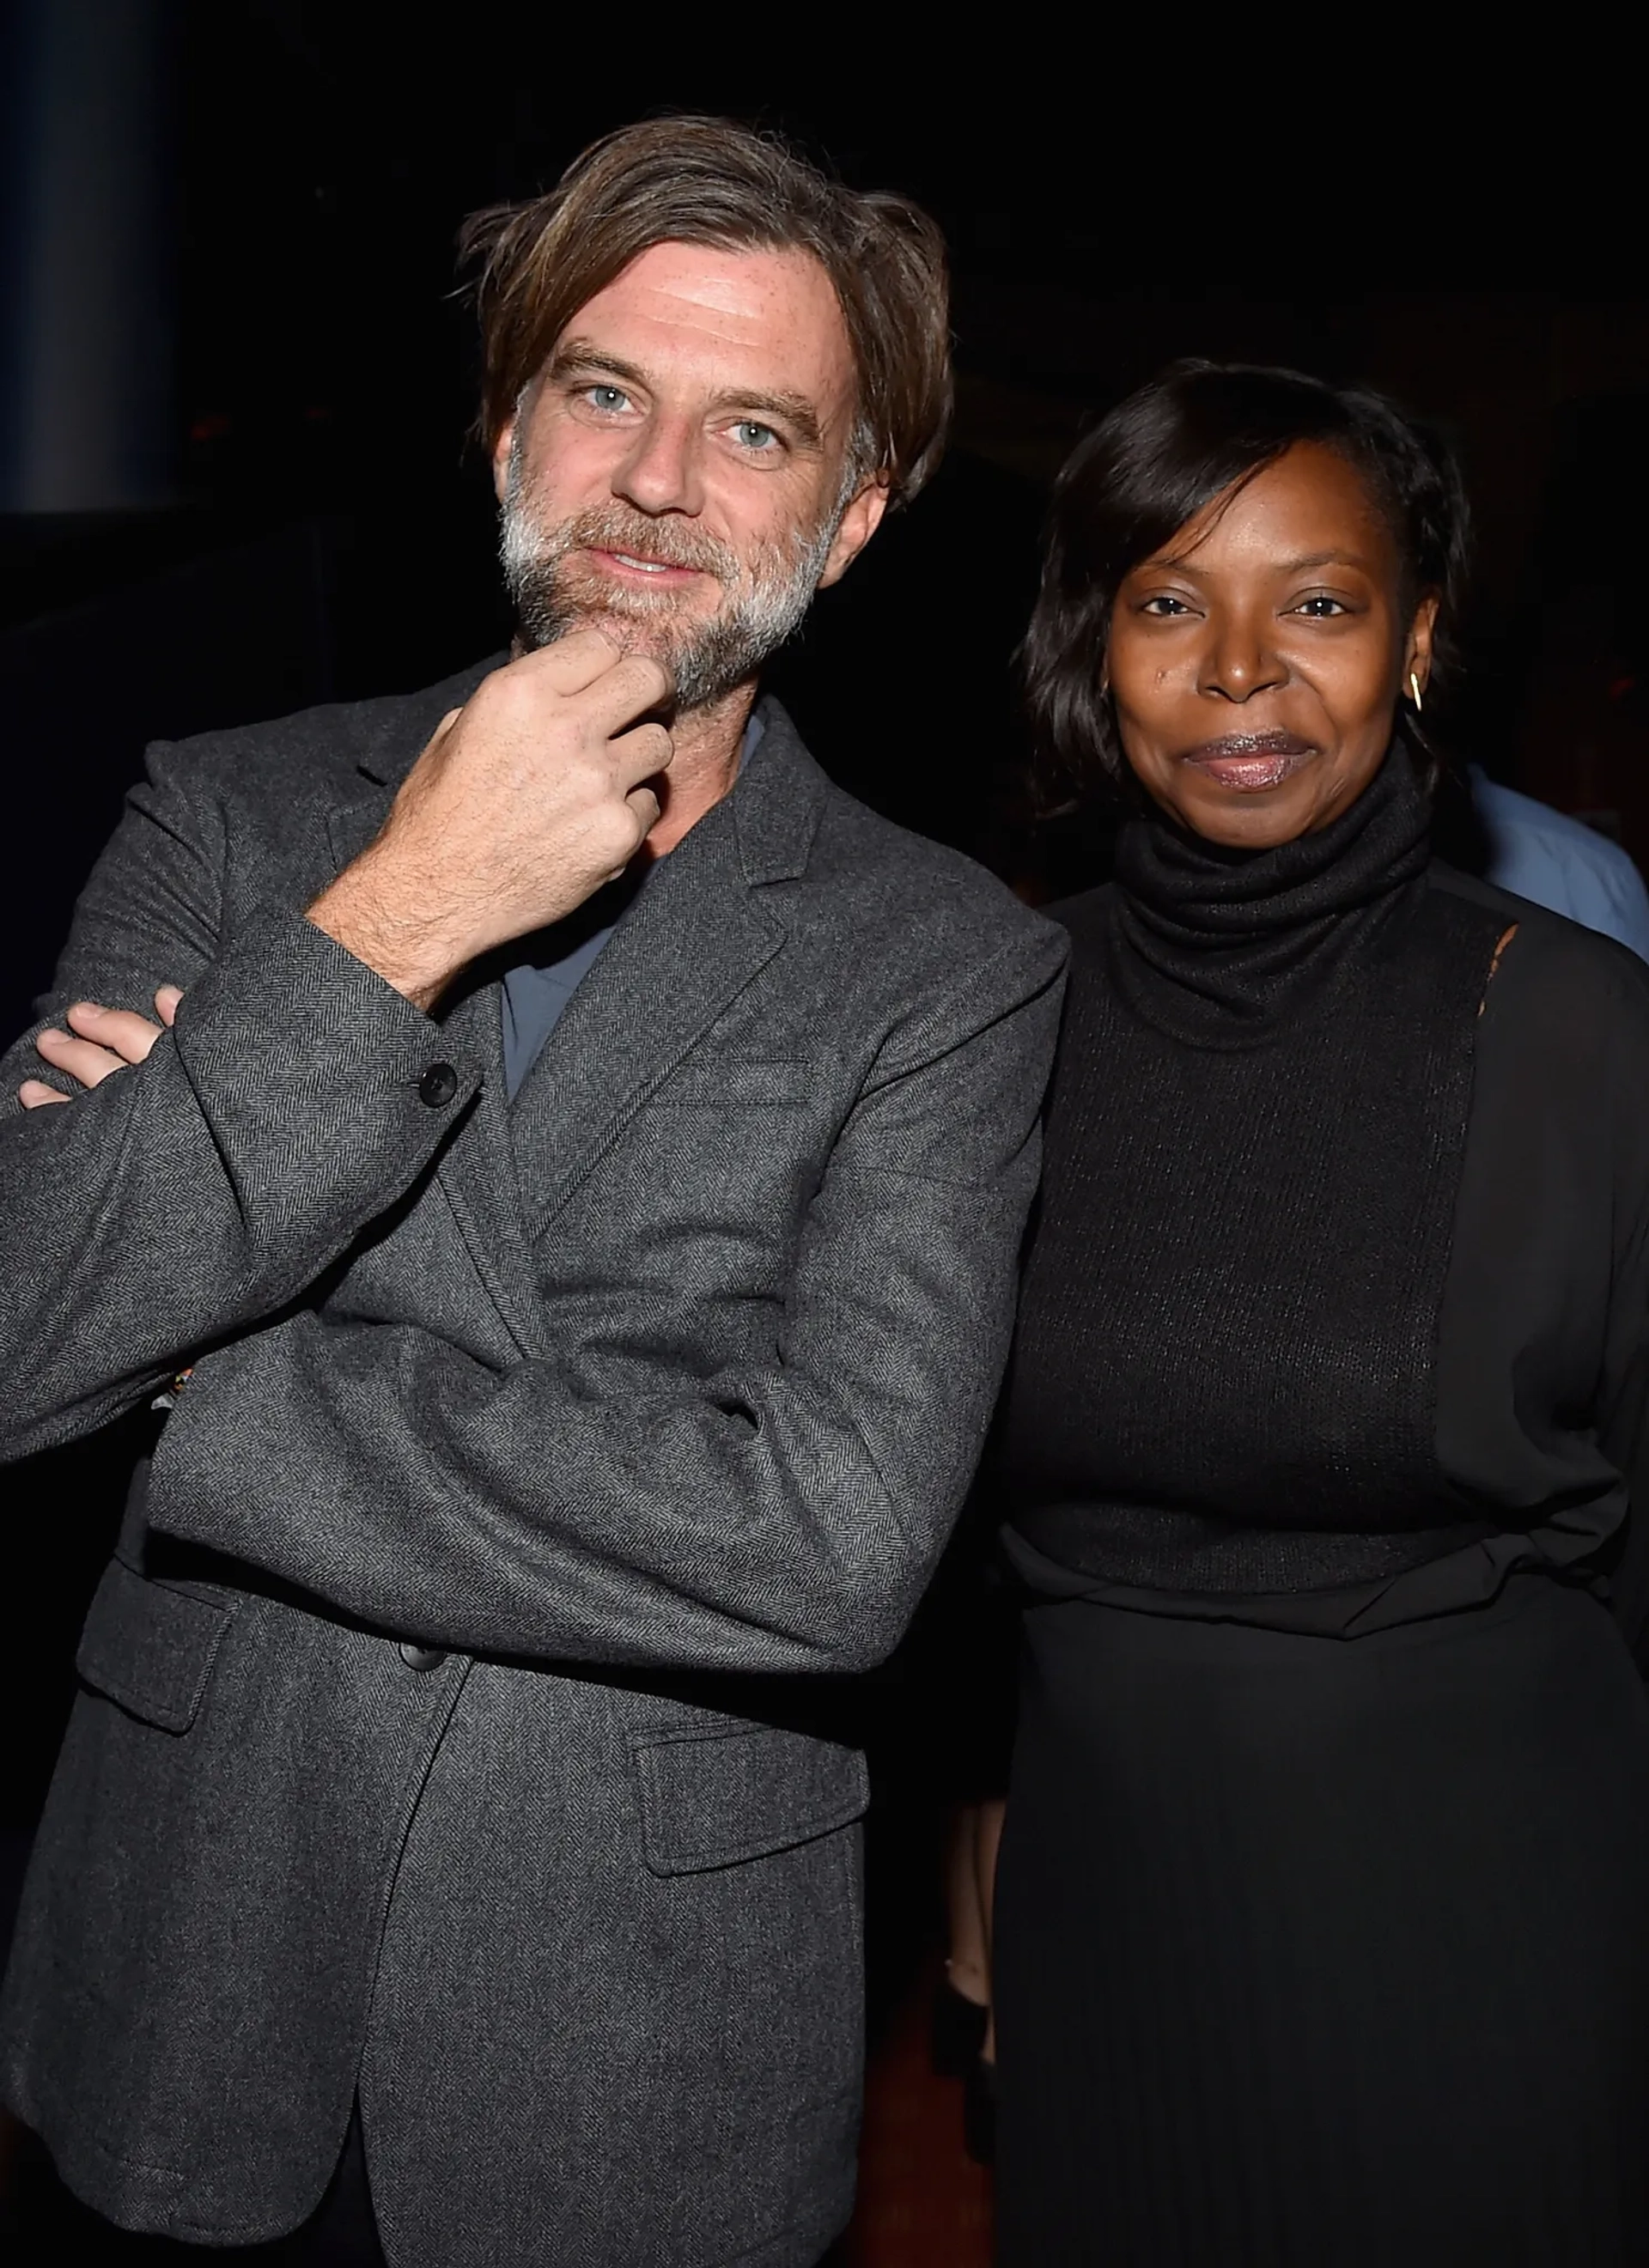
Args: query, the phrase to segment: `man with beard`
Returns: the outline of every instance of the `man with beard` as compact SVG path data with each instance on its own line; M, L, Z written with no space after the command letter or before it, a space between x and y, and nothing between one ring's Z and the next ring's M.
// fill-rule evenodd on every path
M20 1454L151 1405L157 1435L80 1645L81 1689L30 1871L1 2020L7 2097L102 2228L223 2249L288 2239L279 2256L528 2268L813 2262L849 2213L860 2070L858 1825L866 1792L847 1700L896 1641L941 1547L975 1459L1003 1362L1061 970L1055 933L964 860L887 826L832 788L756 681L762 660L934 463L949 397L942 251L931 223L900 199L850 195L769 141L716 121L663 120L598 144L545 198L478 224L486 400L518 652L444 687L158 750L82 900L53 993L5 1067L6 1451Z

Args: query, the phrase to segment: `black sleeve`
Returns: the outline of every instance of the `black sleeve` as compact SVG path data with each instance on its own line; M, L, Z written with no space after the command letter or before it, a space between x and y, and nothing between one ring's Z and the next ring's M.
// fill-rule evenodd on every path
M1616 967L1607 1007L1608 1127L1611 1184L1597 1191L1597 1202L1610 1204L1611 1279L1600 1420L1600 1444L1628 1483L1627 1518L1612 1547L1610 1572L1616 1614L1642 1671L1649 1676L1649 971L1623 952Z

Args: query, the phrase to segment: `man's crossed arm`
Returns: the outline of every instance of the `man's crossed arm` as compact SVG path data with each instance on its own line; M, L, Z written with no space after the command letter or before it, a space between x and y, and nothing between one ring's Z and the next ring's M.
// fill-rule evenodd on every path
M808 1214L777 1358L595 1406L570 1388L562 1364L525 1360L498 1372L416 1324L335 1323L303 1308L222 1347L179 1401L148 1508L154 1527L252 1565L372 1625L478 1653L767 1673L856 1671L882 1659L900 1635L943 1543L978 1454L1006 1345L1020 1227L1036 1174L1036 1112L1057 1013L1059 950L1050 936L1021 938L924 1013L917 1050L883 1069L854 1112ZM164 1028L135 1017L101 1027L142 1060ZM113 1048L82 1062L99 1086L128 1058Z
M103 1425L198 1354L289 1307L416 1182L461 1118L480 1077L423 1012L478 953L568 911L626 865L660 813L652 781L672 759L668 734L645 717L671 690L660 666L585 632L495 672L439 726L398 791L383 830L304 913L274 905L226 917L230 798L247 790L194 752L159 750L83 895L45 1019L0 1064L0 1244L9 1271L0 1316L0 1456L17 1456ZM436 1057L451 1062L459 1079L420 1086ZM72 1108L57 1108L65 1079L79 1086Z
M945 998L911 1004L921 1034L879 1068L813 1204L776 1359L728 1377L687 1378L613 1407L590 1405L554 1362L491 1363L414 1323L333 1326L305 1304L316 1280L419 1179L456 1123L479 1079L415 998L459 945L450 906L416 982L375 968L314 917L264 908L224 944L225 818L196 764L162 753L83 899L55 996L56 1040L21 1042L0 1072L0 1239L12 1271L0 1316L0 1454L18 1454L100 1425L206 1351L169 1425L151 1503L153 1524L249 1561L385 1628L485 1652L763 1668L852 1668L886 1650L939 1546L974 1459L1005 1346L1019 1233L1035 1173L1035 1116L1052 1042L1062 954L1052 932L1024 928L987 968L968 967ZM606 774L609 821L582 838L593 886L615 864L610 802L627 800L622 766ZM437 1053L459 1070L438 1109L420 1100L421 1077ZM69 1109L35 1092L39 1064L79 1088ZM365 898L383 909L381 861Z

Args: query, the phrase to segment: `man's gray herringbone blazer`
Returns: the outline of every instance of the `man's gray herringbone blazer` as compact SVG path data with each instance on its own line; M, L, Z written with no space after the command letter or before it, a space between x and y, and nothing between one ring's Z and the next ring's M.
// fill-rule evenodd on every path
M968 862L883 823L828 784L777 705L735 790L659 868L573 998L513 1105L504 1095L497 983L480 981L435 1022L302 917L301 908L371 837L432 726L481 672L416 696L331 709L158 752L84 895L47 1012L83 995L143 1010L162 980L187 989L174 1035L68 1108L19 1111L33 1033L3 1064L4 1454L62 1442L151 1398L191 1362L85 1627L77 1700L30 1872L1 2018L5 2092L81 2198L125 2226L218 2244L274 2238L316 2206L358 2097L387 2257L436 2268L802 2268L849 2212L860 2075L858 1834L865 1770L836 1704L896 1642L940 1549L976 1458L1005 1355L1063 963L1058 934Z

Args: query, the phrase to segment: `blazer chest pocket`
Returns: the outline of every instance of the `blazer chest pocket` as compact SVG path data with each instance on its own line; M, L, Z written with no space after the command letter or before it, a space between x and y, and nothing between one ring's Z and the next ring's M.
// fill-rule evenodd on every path
M820 1067L812 1061L795 1058L756 1058L696 1052L688 1056L650 1097L648 1108L696 1107L732 1110L769 1108L807 1102L820 1086Z
M632 1734L629 1740L638 1780L644 1852L650 1870L665 1876L723 1867L791 1848L845 1827L864 1814L868 1800L868 1773L861 1750L783 1728L742 1726L715 1733L693 1731Z
M236 1610L232 1602L218 1602L147 1580L116 1558L107 1568L92 1601L76 1657L76 1669L85 1683L146 1723L173 1734L186 1733L195 1721L220 1645Z
M832 1089L828 1068L799 1060L711 1055L688 1057L635 1113L608 1163L605 1200L610 1218L627 1218L622 1208L634 1204L643 1223L658 1223L664 1206L676 1232L691 1226L721 1244L731 1231L746 1252L785 1249L791 1223L813 1189L828 1152L833 1130L826 1099Z

